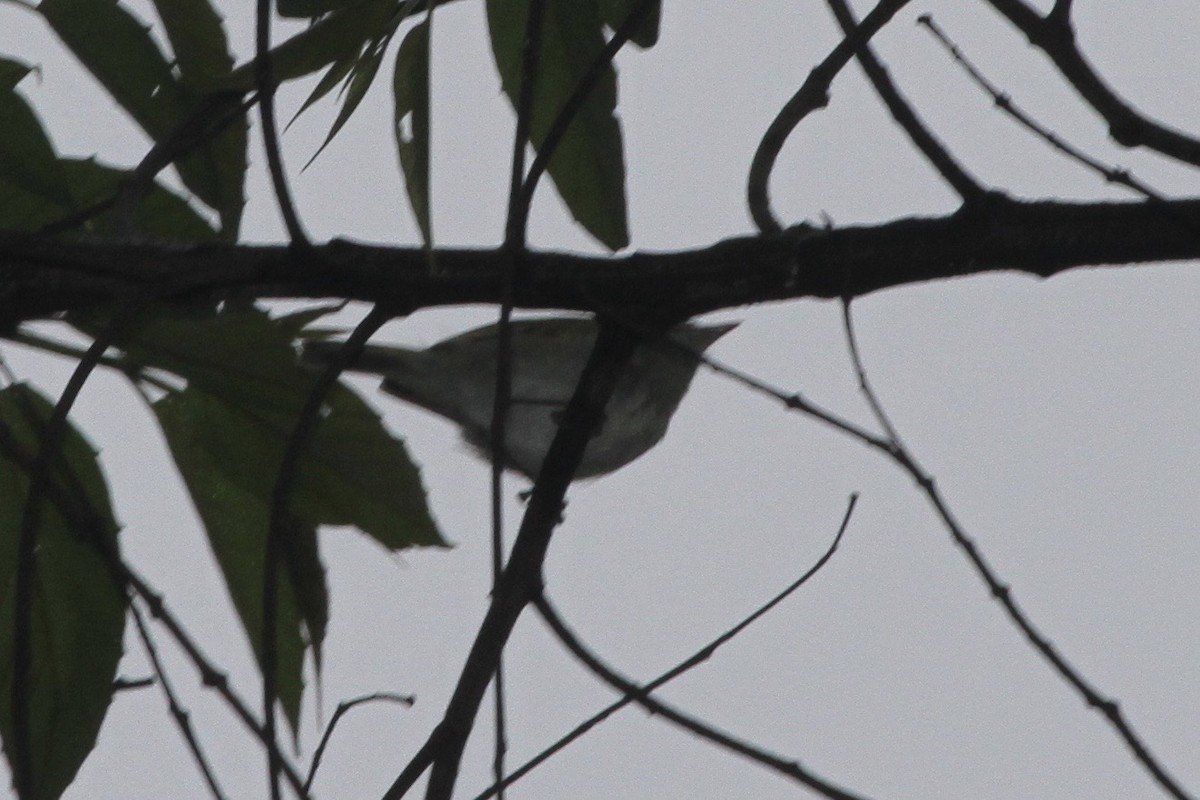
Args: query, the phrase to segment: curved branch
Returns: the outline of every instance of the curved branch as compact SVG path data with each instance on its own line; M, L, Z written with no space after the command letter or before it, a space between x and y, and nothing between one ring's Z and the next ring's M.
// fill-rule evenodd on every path
M833 79L854 55L854 48L848 38L844 38L810 73L804 83L782 108L764 133L752 159L747 182L747 201L752 218L761 232L779 233L783 227L771 210L768 191L770 176L780 152L790 134L809 113L828 104L828 91ZM863 20L857 30L863 42L870 40L910 0L881 0Z
M988 0L989 4L1027 37L1030 42L1045 53L1083 100L1091 106L1106 122L1113 140L1124 147L1145 147L1185 163L1200 166L1200 139L1165 126L1137 111L1123 99L1103 80L1078 48L1068 15L1069 3L1060 3L1045 17L1021 0Z

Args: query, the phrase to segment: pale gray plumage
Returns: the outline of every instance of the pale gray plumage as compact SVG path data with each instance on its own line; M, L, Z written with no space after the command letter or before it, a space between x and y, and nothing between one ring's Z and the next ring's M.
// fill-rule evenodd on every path
M589 444L576 477L583 478L607 474L631 462L659 442L694 375L699 362L685 351L700 353L736 325L700 326L685 322L668 333L683 349L657 339L641 343L635 350L606 409L604 422ZM384 391L458 423L467 442L486 456L489 448L495 375L497 325L492 324L446 339L424 350L368 345L350 370L382 375ZM593 345L597 330L596 322L585 318L549 318L512 321L512 400L506 428L507 465L528 476L535 478L557 429L559 414L569 399ZM311 341L304 344L303 361L316 365L326 365L341 342Z

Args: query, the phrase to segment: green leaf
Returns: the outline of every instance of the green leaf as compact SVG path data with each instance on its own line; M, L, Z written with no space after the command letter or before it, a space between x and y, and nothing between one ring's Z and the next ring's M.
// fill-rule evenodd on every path
M656 44L659 36L661 17L661 0L656 0L644 19L635 30L630 40L636 45L642 48L649 48ZM621 26L641 0L600 0L600 7L602 18L608 27L615 30Z
M155 182L152 187L139 201L136 211L137 230L158 238L182 241L202 241L215 239L218 232L182 198ZM64 159L61 164L69 181L76 207L81 208L113 196L118 190L121 180L128 175L127 171L99 163L92 159ZM119 231L114 212L110 210L90 220L85 227L86 232L95 235L115 234Z
M291 315L278 322L252 306L228 304L219 309L197 305L161 307L147 314L116 343L131 369L156 367L186 379L186 389L167 392L153 407L198 512L249 640L257 653L261 635L262 565L274 487L287 443L317 377L312 370L298 366L292 340L307 315ZM399 440L388 434L377 414L347 388L337 385L300 457L290 508L279 601L279 693L285 711L294 726L299 710L304 649L310 645L319 666L327 613L327 593L314 532L321 525L354 525L389 549L445 544L430 516L419 474ZM100 315L72 315L70 322L92 336L106 323Z
M549 164L548 171L562 200L577 221L593 236L613 251L629 245L624 183L625 179L621 132L616 116L616 72L610 65L573 120ZM546 0L531 128L531 141L536 150L542 145L555 117L604 46L603 24L596 0ZM487 0L487 12L492 48L502 80L502 88L515 105L519 90L521 54L529 0Z
M394 112L393 117L396 144L409 201L420 228L423 241L427 249L432 247L430 192L430 112L429 53L430 21L414 26L405 37L398 50L393 81Z
M276 7L281 17L302 18L310 18L341 10L354 4L355 0L277 0Z
M271 50L273 75L280 82L302 77L343 59L356 58L369 41L385 35L398 21L394 19L395 5L394 0L359 0L352 5L331 14ZM227 78L219 82L221 88L233 91L252 91L256 85L253 59L235 69Z
M251 647L261 663L263 560L270 517L271 490L280 459L282 438L277 430L200 390L191 388L164 396L153 407L175 461L208 534L208 539ZM314 528L292 523L287 529L284 560L289 569L280 573L278 585L277 690L281 705L295 732L298 723L303 685L303 661L306 644L313 647L318 660L327 620L326 589L323 570L316 555ZM306 576L302 585L292 579L297 573ZM302 567L297 563L307 556L312 559Z
M94 744L114 691L114 680L121 655L126 599L88 537L97 537L105 547L117 548L117 525L113 517L104 480L93 449L74 427L68 427L62 442L61 455L51 473L52 490L45 495L37 535L36 567L32 614L32 655L29 700L33 782L37 798L56 798L66 789ZM35 457L41 428L51 414L51 404L27 386L18 384L0 391L0 656L0 730L11 767L13 724L11 695L17 541L29 484L27 470ZM64 514L63 506L75 509Z
M186 117L190 102L172 72L170 63L155 43L146 25L113 0L42 0L37 9L63 42L105 88L116 102L131 115L156 142L165 139Z
M64 173L51 142L34 111L15 89L16 85L31 70L27 65L0 57L0 182L24 194L38 199L42 205L50 209L48 221L72 209L72 199ZM11 207L9 202L0 205L0 227L17 229L21 219L38 219L40 215L27 209Z
M289 122L289 126L310 107L328 94L334 87L348 76L358 61L357 56L353 58L347 58L337 61L330 65L328 69L301 106Z
M313 162L338 133L359 105L374 81L391 35L370 42L361 56L353 63L346 81L342 105L327 135L315 154L307 162L306 167Z
M164 142L184 126L209 99L189 91L174 75L171 65L151 36L148 27L114 0L42 0L37 8L68 48L155 142ZM205 142L175 162L184 184L202 200L221 215L223 233L235 239L244 203L243 191L246 139L244 121L232 124L211 142ZM194 40L187 43L189 65L208 63L209 56L201 55Z
M214 86L218 79L228 74L234 64L221 18L208 0L152 0L171 46L183 85L197 92L203 92Z

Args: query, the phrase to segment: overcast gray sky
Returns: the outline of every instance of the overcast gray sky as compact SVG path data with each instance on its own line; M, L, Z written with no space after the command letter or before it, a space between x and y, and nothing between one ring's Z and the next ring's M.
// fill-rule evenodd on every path
M662 445L616 475L575 486L547 565L548 592L584 639L625 673L646 680L681 659L805 571L830 543L851 491L862 497L840 552L800 593L662 695L706 719L871 798L1157 798L1159 791L1108 727L1055 676L1006 620L908 479L874 453L711 373L701 372ZM885 291L854 303L862 352L883 403L970 533L1041 629L1101 691L1119 700L1130 722L1182 782L1200 792L1200 372L1200 274L1194 263L1075 271L1046 281L999 275ZM380 689L418 695L415 708L367 707L345 720L314 788L324 798L376 798L436 724L485 607L489 582L487 467L468 453L449 424L384 398L360 382L422 466L434 513L455 550L390 556L351 530L328 530L321 541L333 593L321 712L307 704L300 746L307 757L338 700ZM668 3L660 45L619 59L633 246L652 250L698 246L751 231L743 197L748 160L770 118L838 37L824 3L776 0L747 3ZM982 180L1023 197L1124 198L1000 117L914 20L929 11L983 69L1031 113L1101 159L1126 166L1167 194L1196 194L1196 175L1150 155L1119 151L1025 40L982 3L915 0L876 42L899 84L960 159ZM118 379L99 374L81 396L76 420L103 450L128 552L253 705L259 689L247 646L150 416ZM953 211L955 200L896 130L854 66L835 81L830 108L804 124L783 153L772 186L780 218L850 224ZM434 232L438 243L494 245L502 235L512 115L500 94L478 4L465 1L437 11L434 46ZM778 798L807 795L800 787L629 709L517 785L512 798ZM300 173L334 115L327 105L303 117L284 138L298 206L312 237L414 243L391 140L386 78L361 110L312 168ZM1111 83L1139 107L1184 130L1200 131L1200 9L1187 0L1151 3L1076 2L1080 41ZM805 301L734 310L713 318L743 320L712 352L718 358L865 423L871 419L854 386L836 303ZM147 144L31 15L0 6L0 50L42 65L41 79L23 83L61 151L134 164ZM120 694L68 798L207 797L156 689ZM515 766L612 698L529 616L520 623L507 654L511 706L510 760ZM260 750L164 638L159 637L178 687L230 797L265 796ZM386 340L423 345L495 317L491 308L423 312L384 330ZM528 236L533 247L596 250L543 186ZM284 239L255 144L245 234L253 242ZM469 745L459 796L471 797L489 781L490 727L486 712ZM72 365L12 353L14 368L56 392ZM240 59L252 51L249 6L226 4L227 23ZM122 675L146 675L146 659L131 637ZM511 478L507 508L513 529L522 510ZM282 95L284 120L306 93Z

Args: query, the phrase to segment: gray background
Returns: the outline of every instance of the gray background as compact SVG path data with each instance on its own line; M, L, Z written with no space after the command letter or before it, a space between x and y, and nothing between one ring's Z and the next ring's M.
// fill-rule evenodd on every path
M802 593L662 694L707 719L871 797L1158 797L1158 790L1113 734L1042 662L1007 622L906 477L871 451L710 373L701 373L662 445L618 474L574 487L547 565L548 591L584 638L622 670L645 679L672 665L803 572L828 545L852 490L863 495L841 551ZM1200 275L1192 264L1077 271L1046 281L1001 274L883 292L854 303L862 349L876 387L900 430L1024 608L1079 669L1112 696L1179 780L1200 790L1200 587L1198 372ZM457 549L391 556L349 529L323 534L333 600L320 708L307 704L300 746L307 755L338 700L379 689L417 694L417 707L370 706L345 719L315 786L318 797L376 798L437 721L488 599L488 473L443 421L379 397L378 406L421 464L435 514ZM839 37L821 2L719 3L668 3L660 45L619 58L634 247L654 250L698 246L750 230L742 195L749 158L771 116ZM1194 175L1155 156L1116 150L1039 54L983 3L918 1L876 41L894 76L935 129L979 179L1024 197L1126 197L1048 150L994 111L914 20L929 11L986 71L1032 113L1102 159L1128 166L1167 194L1196 194ZM104 451L129 558L166 592L168 602L254 705L259 691L248 649L150 416L120 380L101 374L83 392L76 419ZM956 200L912 150L852 66L834 83L832 107L805 123L783 153L772 186L779 216L845 225L952 211ZM437 243L494 245L502 234L512 114L499 92L478 4L457 3L436 13L433 184ZM519 784L511 797L783 798L807 792L636 711L626 711ZM300 173L335 113L326 104L299 120L284 139L299 209L312 237L415 242L391 141L386 75L362 109L314 166ZM1076 2L1080 42L1111 83L1140 108L1184 130L1200 131L1196 63L1200 10L1187 0L1150 3ZM712 350L716 357L867 423L848 362L837 303L802 301L736 310L713 318L744 321ZM24 86L61 150L132 164L148 145L30 13L0 7L0 49L43 66ZM202 783L155 689L120 695L68 798L204 798ZM517 764L612 698L527 617L509 647L511 763ZM261 752L162 635L158 639L230 797L265 796ZM494 317L492 308L424 312L384 330L386 340L423 345ZM534 247L596 251L545 186L536 201L529 237ZM250 241L283 240L256 144L245 230ZM468 750L459 794L470 797L489 781L490 727L486 711ZM72 364L5 348L16 370L56 392ZM229 30L240 59L252 53L249 4L226 4ZM148 673L139 644L131 637L122 675ZM520 480L509 479L507 512L516 526ZM280 116L286 120L307 91L284 92Z

